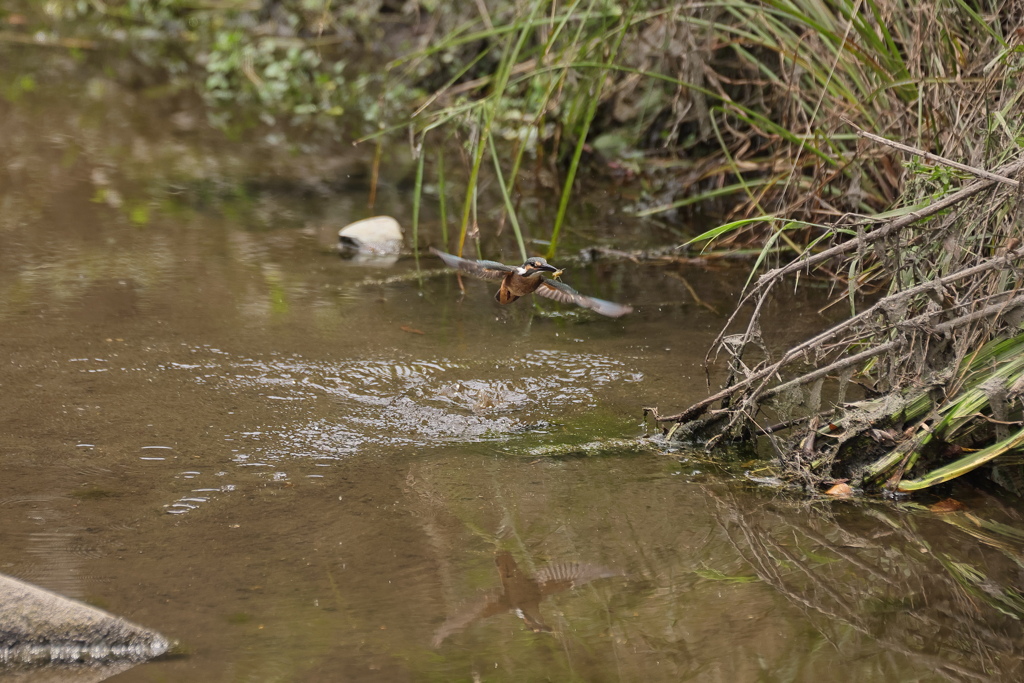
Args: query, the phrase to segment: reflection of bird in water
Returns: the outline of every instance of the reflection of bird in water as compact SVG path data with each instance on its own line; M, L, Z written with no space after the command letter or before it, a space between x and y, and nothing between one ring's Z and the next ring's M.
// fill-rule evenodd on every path
M501 594L495 593L447 620L436 632L433 639L433 647L438 647L450 636L466 628L473 623L512 610L533 632L551 632L551 628L544 623L540 611L540 603L547 596L577 587L598 579L617 576L618 573L599 566L577 563L564 563L549 565L538 570L535 576L528 576L520 568L509 552L503 551L496 554L495 561L502 586Z
M432 248L431 252L441 258L448 266L483 279L500 279L501 283L495 298L500 304L508 304L527 294L534 293L562 303L572 303L609 317L619 317L632 312L633 307L583 295L564 283L543 277L544 272L550 273L556 278L563 272L550 264L540 257L532 257L526 260L522 266L511 266L492 261L476 261L461 258Z

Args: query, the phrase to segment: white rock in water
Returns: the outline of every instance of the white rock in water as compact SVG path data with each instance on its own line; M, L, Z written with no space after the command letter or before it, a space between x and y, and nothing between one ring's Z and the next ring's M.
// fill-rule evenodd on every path
M394 256L399 254L403 245L403 235L402 230L397 220L388 216L377 216L352 223L339 230L339 250L346 255Z

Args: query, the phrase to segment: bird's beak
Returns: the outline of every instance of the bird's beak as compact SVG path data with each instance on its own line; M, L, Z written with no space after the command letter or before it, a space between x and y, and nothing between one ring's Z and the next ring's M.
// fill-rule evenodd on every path
M559 269L549 264L545 264L534 268L538 271L553 272L559 272Z

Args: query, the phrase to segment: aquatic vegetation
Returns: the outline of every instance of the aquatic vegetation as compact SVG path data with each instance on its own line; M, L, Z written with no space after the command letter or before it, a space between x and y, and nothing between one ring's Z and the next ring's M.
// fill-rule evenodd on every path
M886 0L836 2L720 0L686 7L662 0L549 2L431 3L332 3L325 0L201 3L167 0L90 3L55 0L44 5L14 2L25 40L124 51L137 64L203 96L212 121L236 135L241 127L285 125L316 129L343 141L410 137L420 160L416 193L434 180L440 202L450 193L460 197L458 247L448 246L461 256L468 236L475 236L481 173L496 179L521 252L526 250L514 199L530 188L559 196L547 241L548 258L556 254L581 169L604 173L641 187L635 213L675 224L681 211L715 209L734 219L781 214L798 221L779 232L769 220L735 224L722 238L729 244L770 240L794 252L829 233L819 224L841 213L886 209L902 190L903 178L890 155L863 150L849 124L951 153L970 148L949 130L960 114L945 89L986 66L980 55L1010 55L1007 38L983 18L1011 13L997 3L975 11L952 0L908 6ZM444 171L445 157L462 147L461 169Z
M21 42L121 53L140 70L129 77L137 80L145 70L150 80L166 79L180 87L193 89L207 102L210 121L232 134L255 125L312 128L337 136L359 135L377 129L379 121L406 110L417 95L416 89L394 81L383 88L385 73L369 67L352 68L351 59L373 59L361 45L373 37L364 30L359 37L356 31L365 28L367 8L357 21L352 17L353 7L348 5L331 15L328 3L306 1L199 3L169 0L92 3L57 0L43 4L17 2L8 10L26 30L36 31Z
M890 211L869 216L847 214L827 223L812 223L775 214L734 221L698 236L693 242L722 241L757 226L770 232L740 303L716 341L715 350L729 358L730 376L725 389L666 419L673 434L710 437L711 443L735 437L768 436L781 469L810 488L847 478L867 490L914 491L944 483L986 465L1005 486L1022 494L1019 454L1024 446L1020 314L1021 211L1019 182L1024 125L1013 113L1020 107L1024 61L995 13L988 24L969 14L964 25L974 28L970 62L958 50L944 53L957 59L944 67L963 75L956 79L916 78L917 87L929 91L928 120L945 122L942 129L916 129L921 145L908 145L847 125L876 149L910 155L900 199ZM761 338L762 308L776 287L808 273L832 280L837 303L848 302L848 319L773 358ZM792 261L760 272L778 258L783 243L798 256ZM860 393L862 400L847 402L850 393Z

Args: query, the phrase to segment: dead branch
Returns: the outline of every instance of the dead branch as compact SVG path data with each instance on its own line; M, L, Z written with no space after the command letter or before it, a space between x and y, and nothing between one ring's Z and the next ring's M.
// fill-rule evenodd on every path
M809 383L844 368L852 366L893 349L906 342L902 339L896 339L873 347L855 355L843 358L827 366L823 367L774 387L753 398L761 400L780 394L793 387ZM944 335L977 320L1001 314L1008 310L1024 306L1024 295L1019 295L1005 302L1000 302L958 317L934 326L932 330L935 335ZM926 325L930 319L948 312L943 310L920 314L898 326L908 328Z
M982 169L957 162L935 154L879 136L863 130L847 119L842 120L853 128L859 137L869 139L940 164L970 173L976 176L1017 187L1021 186L1019 181Z
M759 277L754 286L741 297L732 314L713 343L711 348L717 348L746 303L756 296L765 297L774 285L788 275L803 270L809 271L813 266L844 255L879 241L925 218L933 216L994 186L997 181L988 179L978 179L960 190L945 197L918 211L911 212L885 224L879 228L825 250L772 270ZM1024 170L1024 158L1000 167L995 173L1000 176L1014 175ZM737 351L742 354L742 347Z
M859 314L848 319L804 342L791 348L774 364L730 386L674 415L656 418L661 422L685 422L703 413L715 402L748 388L758 381L765 380L775 375L783 368L804 355L808 351L819 347L826 342L837 337L856 325L867 321L894 303L914 296L996 268L1004 267L1017 260L1024 257L1024 246L1002 256L989 259L971 267L893 294L879 301ZM926 318L945 312L946 309L929 314ZM977 318L972 318L964 323L972 321ZM914 321L906 321L908 325Z

